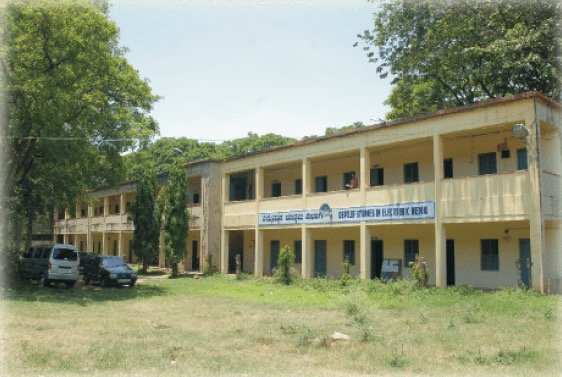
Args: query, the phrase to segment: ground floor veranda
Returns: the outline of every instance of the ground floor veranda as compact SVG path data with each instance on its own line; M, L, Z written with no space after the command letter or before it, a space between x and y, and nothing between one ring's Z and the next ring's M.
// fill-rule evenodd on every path
M431 272L430 284L438 285L439 279L447 285L469 285L481 288L517 287L522 284L539 290L542 279L548 290L561 292L561 268L559 240L562 232L559 224L546 224L544 231L543 253L531 250L531 234L529 221L443 224L444 245L441 255L437 254L435 225L431 223L412 224L362 225L306 226L236 229L223 229L221 273L234 273L236 268L236 254L240 255L241 268L243 272L260 276L273 274L281 247L288 246L296 253L295 271L303 277L326 276L340 279L343 273L343 262L346 256L350 263L350 275L359 278L383 278L392 276L403 279L411 279L409 263L416 255L424 258Z

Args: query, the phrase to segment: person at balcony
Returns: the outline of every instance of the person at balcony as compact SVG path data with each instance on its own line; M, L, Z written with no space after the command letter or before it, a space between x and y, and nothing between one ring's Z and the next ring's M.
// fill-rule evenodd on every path
M349 183L345 185L347 189L354 189L358 188L359 184L359 182L355 174L356 173L352 173L350 182Z

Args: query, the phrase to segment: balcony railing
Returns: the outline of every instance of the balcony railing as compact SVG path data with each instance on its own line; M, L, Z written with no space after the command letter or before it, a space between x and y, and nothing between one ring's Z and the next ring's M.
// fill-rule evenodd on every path
M524 194L528 189L528 175L526 171L517 171L519 172L471 177L447 179L442 181L442 218L447 219L470 219L484 221L495 221L505 219L523 219L529 212L529 203L525 199Z

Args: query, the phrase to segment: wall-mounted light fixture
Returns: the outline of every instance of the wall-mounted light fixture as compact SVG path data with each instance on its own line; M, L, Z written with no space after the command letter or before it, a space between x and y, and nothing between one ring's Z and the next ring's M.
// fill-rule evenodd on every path
M525 125L518 123L519 124L514 124L512 127L512 133L514 137L522 138L526 138L529 134L529 130L525 127Z

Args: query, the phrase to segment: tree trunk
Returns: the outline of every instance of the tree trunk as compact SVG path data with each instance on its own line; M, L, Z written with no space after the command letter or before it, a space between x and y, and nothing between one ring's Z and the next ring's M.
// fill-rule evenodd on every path
M25 250L29 249L31 247L33 234L33 226L34 216L32 212L33 211L28 211L26 221L26 231L25 246Z
M148 269L148 262L146 256L144 259L143 257L142 263L143 261L142 270L143 274L146 274Z

